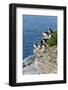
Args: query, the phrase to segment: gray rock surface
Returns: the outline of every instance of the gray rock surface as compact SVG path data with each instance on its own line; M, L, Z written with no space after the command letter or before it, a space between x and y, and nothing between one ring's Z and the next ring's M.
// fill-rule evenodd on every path
M53 46L51 47L47 47L49 48L45 49L45 51L41 57L40 57L38 61L37 59L37 67L35 64L35 57L36 59L35 55L33 58L29 58L29 60L27 60L27 65L24 61L23 68L23 73L24 75L35 74L46 74L53 73L57 73L57 46Z

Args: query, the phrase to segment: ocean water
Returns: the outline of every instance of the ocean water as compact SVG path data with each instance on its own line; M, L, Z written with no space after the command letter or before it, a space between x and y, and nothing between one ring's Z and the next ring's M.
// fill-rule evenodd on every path
M24 15L23 17L22 15L23 21L23 48L22 46L23 54L23 59L27 58L29 56L33 55L33 42L39 43L42 38L42 33L48 31L48 27L50 27L53 31L56 30L57 30L57 16L40 16L28 15Z

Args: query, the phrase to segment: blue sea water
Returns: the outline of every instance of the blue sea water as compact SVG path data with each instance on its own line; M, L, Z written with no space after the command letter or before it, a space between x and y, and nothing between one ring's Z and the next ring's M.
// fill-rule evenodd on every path
M33 42L39 43L42 37L42 33L48 31L48 27L50 27L53 31L56 30L57 30L57 16L40 16L28 15L24 15L23 17L22 15L23 21L23 48L22 46L23 50L22 48L23 52L23 59L24 59L33 54Z

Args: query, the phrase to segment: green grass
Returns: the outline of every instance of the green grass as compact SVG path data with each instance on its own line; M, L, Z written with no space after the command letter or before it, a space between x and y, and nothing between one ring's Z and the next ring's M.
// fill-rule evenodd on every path
M53 32L53 37L51 37L48 41L49 48L50 47L56 45L57 45L57 31Z

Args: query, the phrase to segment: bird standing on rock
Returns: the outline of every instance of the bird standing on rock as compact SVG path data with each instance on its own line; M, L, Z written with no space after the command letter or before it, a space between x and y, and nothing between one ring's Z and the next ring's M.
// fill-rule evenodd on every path
M48 28L49 38L53 37L53 32L51 28Z
M36 50L37 49L37 45L38 46L34 41L33 46Z

